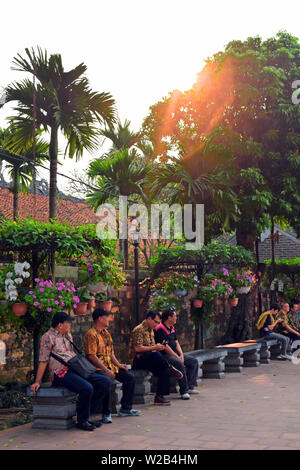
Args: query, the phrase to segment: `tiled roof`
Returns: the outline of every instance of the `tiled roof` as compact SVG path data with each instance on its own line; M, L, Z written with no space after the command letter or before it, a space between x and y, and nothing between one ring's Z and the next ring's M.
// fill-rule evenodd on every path
M57 203L57 219L61 222L66 222L72 225L81 224L98 223L99 219L95 214L93 210L88 207L85 203L72 201L58 198ZM44 222L48 221L49 215L49 200L48 196L40 195L27 194L20 192L19 195L19 217L24 218L31 217L40 220ZM8 189L0 187L0 218L4 216L6 219L13 219L13 194Z

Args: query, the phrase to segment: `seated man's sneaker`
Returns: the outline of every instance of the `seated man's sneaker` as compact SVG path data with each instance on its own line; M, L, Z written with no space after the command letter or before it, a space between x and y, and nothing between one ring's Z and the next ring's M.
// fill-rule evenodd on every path
M83 422L77 422L76 426L80 429L83 430L88 431L92 431L96 429L96 426L93 425L87 421Z
M190 397L189 393L185 393L181 395L181 399L186 400L190 399Z
M122 417L129 416L139 416L141 412L138 410L133 409L129 410L124 410L120 409L118 413L118 416Z
M182 372L181 372L173 366L171 365L169 365L171 375L172 375L178 379L179 380L183 378L183 376Z
M287 360L287 357L281 354L277 356L276 355L276 359L281 360Z
M168 406L171 405L170 401L166 400L164 396L155 396L154 403L154 405Z
M88 420L89 423L94 426L98 428L102 426L103 422L102 420Z
M196 394L194 395L198 394L196 395L200 394L200 391L199 391L195 389L191 389L187 392L190 394Z
M292 355L288 354L287 353L284 357L289 360L292 360Z
M106 414L108 415L104 415L101 421L102 421L103 425L104 424L112 423L112 419L111 414Z

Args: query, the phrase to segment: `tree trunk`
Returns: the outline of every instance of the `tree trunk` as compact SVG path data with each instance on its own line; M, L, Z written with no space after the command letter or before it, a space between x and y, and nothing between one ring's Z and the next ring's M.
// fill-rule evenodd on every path
M236 230L236 237L237 245L242 246L247 249L253 252L254 250L254 237L246 231L244 230L242 226L238 226Z
M20 177L20 171L19 173L20 165L18 164L14 164L13 186L13 219L16 221L18 217L19 201L19 195Z
M51 131L50 143L49 147L50 165L50 177L49 200L49 219L53 220L56 219L57 194L57 170L58 148L58 130L57 126L52 126Z
M238 307L233 307L226 332L224 336L221 341L221 344L226 344L245 341L247 339L251 339L253 334L252 329L252 323L253 309L255 294L255 290L248 294L242 294L238 295L239 299Z

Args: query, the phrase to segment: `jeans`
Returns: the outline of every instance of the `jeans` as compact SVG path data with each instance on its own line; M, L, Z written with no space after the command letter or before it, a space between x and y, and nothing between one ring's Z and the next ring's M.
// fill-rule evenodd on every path
M121 368L118 373L115 374L115 379L123 384L122 390L123 392L121 402L121 409L125 411L132 410L132 405L134 393L135 384L134 377L132 373ZM103 414L105 415L111 413L111 395L110 393L103 399Z
M182 395L188 392L188 390L192 389L197 386L198 368L199 368L197 359L184 354L184 363L179 359L171 355L166 356L169 363L177 369L182 372L183 378L178 381L180 390L180 394Z
M170 374L169 365L164 355L157 351L143 353L140 357L134 359L133 364L133 369L144 369L148 370L158 377L157 390L156 395L159 396L169 395L169 382Z
M111 383L109 377L100 374L96 372L92 374L88 380L84 379L70 370L68 370L64 377L58 377L55 373L54 376L53 385L58 386L65 387L78 394L77 409L77 422L82 423L88 421L91 413L96 410L100 403L109 392Z
M286 355L288 347L290 342L289 338L281 334L272 332L265 337L267 339L276 339L280 341L281 345L281 354Z

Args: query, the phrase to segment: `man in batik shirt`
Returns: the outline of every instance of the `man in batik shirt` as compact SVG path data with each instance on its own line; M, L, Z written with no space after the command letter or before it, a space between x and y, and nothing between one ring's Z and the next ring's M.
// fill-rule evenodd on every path
M66 362L76 355L71 344L72 336L70 333L72 317L63 312L58 312L53 316L51 328L42 336L40 343L40 350L39 363L35 383L31 385L31 390L34 394L39 390L43 376L48 365L51 379L54 386L65 387L73 392L78 393L77 412L77 427L83 430L91 431L98 427L100 427L102 423L98 421L92 421L88 418L99 406L99 404L109 392L111 381L107 376L100 375L96 372L91 375L88 380L84 379L51 356L52 352Z
M121 407L117 415L124 417L127 416L140 416L140 411L132 408L135 384L133 374L128 369L127 365L120 363L115 356L112 338L108 330L109 322L112 314L101 308L96 308L92 314L94 323L92 328L87 331L84 339L85 353L88 360L96 367L99 372L104 374L112 380L115 379L123 384L122 392ZM103 402L103 423L112 423L111 412L110 393Z

